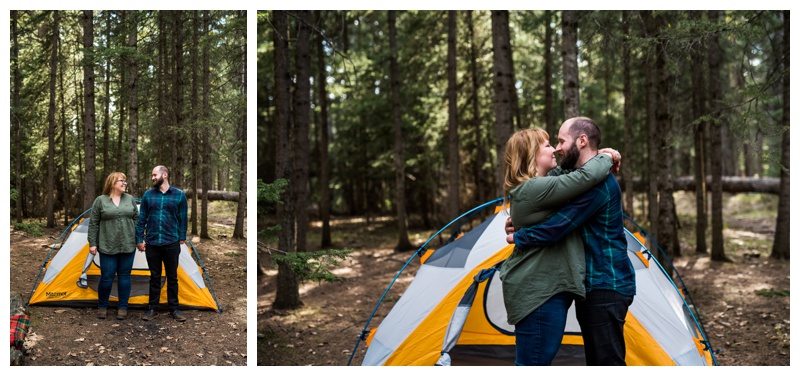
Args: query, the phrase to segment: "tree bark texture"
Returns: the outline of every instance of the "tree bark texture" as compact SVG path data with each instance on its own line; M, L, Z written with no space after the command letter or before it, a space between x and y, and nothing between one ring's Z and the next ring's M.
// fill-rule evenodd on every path
M558 132L555 116L553 85L553 55L551 50L553 46L553 28L551 25L554 11L546 9L544 18L545 22L544 53L544 75L543 80L544 102L545 128L547 132L551 137L551 144L557 144L554 139Z
M110 174L112 167L110 159L110 148L109 144L110 138L110 98L111 59L107 59L106 62L104 72L104 94L103 103L104 107L103 130L103 171L102 175L104 178ZM111 17L110 15L111 11L105 11L105 15L106 33L105 32L106 49L110 49L111 47L110 43Z
M660 154L657 148L656 107L656 81L655 70L656 63L654 54L650 53L645 56L646 63L647 113L647 154L647 160L649 165L648 174L648 188L647 201L648 213L647 217L650 224L650 232L657 238L659 233L658 210L658 181L659 177L657 164ZM654 20L652 15L652 11L641 11L640 15L643 21L644 25L643 33L646 38L652 38Z
M458 124L456 68L456 44L457 32L456 28L457 18L457 11L451 10L448 13L448 36L447 40L448 48L448 68L447 72L448 78L448 152L449 156L448 161L449 168L448 201L448 218L456 218L460 213L460 183L459 185L460 168Z
M310 114L310 82L309 84L311 62L310 47L310 19L308 10L297 11L298 18L297 37L295 48L295 67L294 120L295 134L293 184L295 191L296 215L296 252L307 252L307 246L309 191L309 150Z
M785 126L785 130L782 136L782 140L781 163L783 167L781 171L780 184L780 192L778 206L778 212L776 224L775 238L771 254L771 258L790 260L790 254L790 146L790 85L788 73L790 65L790 17L789 10L783 10L784 21L783 30L783 59L784 61L783 68L786 73L783 79L783 85L782 122Z
M191 147L191 166L190 170L191 182L190 187L194 192L193 194L185 193L192 199L191 208L191 213L189 221L191 225L191 235L198 235L198 195L200 170L201 166L199 152L202 146L200 138L201 129L200 124L201 117L199 111L191 111L190 118L191 125L190 130L192 139L192 143L195 147ZM193 57L191 61L192 81L190 96L190 104L192 109L197 109L199 99L198 95L199 71L200 70L199 63L199 49L200 17L199 11L193 10L193 17L191 55Z
M127 56L128 68L127 83L129 100L128 102L129 130L128 177L128 185L129 193L139 198L144 191L139 185L138 178L138 115L139 111L138 100L138 78L137 73L138 65L134 55L137 47L138 39L138 15L137 11L123 11L125 14L130 15L128 29L128 46L131 51Z
M624 99L623 116L624 126L623 155L628 156L634 156L633 143L633 114L633 101L631 79L631 69L630 65L631 55L630 41L632 36L630 32L630 23L633 13L630 11L623 11L623 34L625 39L623 43L622 57L623 65L623 95ZM622 163L622 179L625 183L624 207L624 212L631 218L635 219L635 215L633 203L634 193L632 181L633 177L633 162Z
M562 13L562 50L563 72L564 110L564 116L566 120L580 115L579 74L577 60L578 10L564 10Z
M475 161L472 167L472 171L475 187L476 204L482 203L487 201L486 179L484 175L483 167L485 159L485 148L483 144L483 129L481 121L479 97L479 82L477 56L478 54L474 29L473 15L472 11L467 11L469 40L470 42L471 100L474 143L474 149L476 153Z
M183 11L176 9L173 13L174 31L173 51L175 66L174 84L173 91L175 126L171 128L175 142L173 147L175 154L175 164L171 167L174 172L172 178L175 185L180 187L184 187L184 146L186 143L184 137L184 95L183 95L185 83L184 78L184 62L183 57L184 53L183 46Z
M212 189L211 162L213 158L209 140L209 131L208 127L203 127L202 132L202 146L203 150L202 173L202 183L203 195L201 201L200 237L204 239L211 239L208 229L208 191ZM203 112L202 121L204 125L210 119L209 106L211 86L210 77L210 53L208 44L203 44L202 51L203 96L202 100L203 104ZM203 13L203 35L207 35L210 31L210 12L206 9Z
M705 136L706 122L699 119L706 114L706 95L705 68L702 44L691 51L692 69L692 115L696 123L694 127L694 147L695 151L694 168L694 181L700 183L695 186L696 204L696 244L695 253L706 254L707 250L706 234L708 226L708 222L705 199L707 190L706 181L702 178L706 176L705 167ZM696 21L702 20L702 11L690 11L690 17Z
M48 119L48 150L47 173L46 212L46 225L49 229L55 226L54 202L55 190L55 131L56 127L55 122L56 100L56 77L58 62L59 28L59 12L54 10L53 15L50 68L49 79L49 96Z
M400 80L397 62L396 21L396 11L388 10L388 20L390 51L390 71L392 120L394 131L394 156L395 178L395 204L397 211L398 233L398 242L395 247L395 251L404 251L413 249L408 236L408 229L405 196L405 164L403 150L403 137L401 113L400 92Z
M18 10L11 10L12 55L11 59L13 83L12 98L11 121L14 126L15 172L15 186L17 193L17 198L15 204L15 213L16 223L23 223L22 167L22 128L20 101L20 93L22 82L22 77L20 73L18 27Z
M233 238L238 239L245 239L245 230L244 221L246 216L247 192L247 157L248 153L247 146L247 114L246 107L239 115L239 120L238 134L241 141L240 162L241 173L239 177L240 187L236 218L234 227ZM240 40L244 41L240 49L241 56L239 73L240 83L240 94L247 104L247 55L246 36ZM246 20L246 10L240 10L237 15L242 19Z
M513 63L511 59L509 24L509 11L492 11L492 44L494 65L493 69L494 75L493 79L495 124L495 148L497 157L495 175L495 192L497 198L503 195L502 187L504 166L504 153L505 145L513 132L513 112L511 93L513 86L512 78L513 74Z
M84 126L85 130L84 137L84 144L85 156L84 160L85 168L84 193L84 207L90 207L96 196L96 167L95 142L96 126L94 77L93 60L94 55L93 40L93 10L83 10L83 36L84 58L83 64L84 108Z
M722 152L722 134L723 122L721 108L723 107L722 76L721 67L724 53L720 43L720 36L716 34L709 39L708 61L709 65L709 101L713 122L710 126L711 150L711 155L717 157L711 158L712 190L712 240L711 259L717 261L729 261L724 250L722 207L722 188L721 179L723 175ZM711 9L708 13L709 22L718 23L722 12Z
M327 73L325 68L324 35L320 33L317 40L317 66L318 76L317 80L318 88L317 92L320 110L320 121L319 125L320 139L319 145L320 153L320 217L322 224L321 247L326 248L332 246L330 220L331 203L330 174L331 170L329 158L329 143L328 100L326 87ZM319 23L321 23L323 19L322 11L317 11Z
M273 11L275 67L275 121L277 137L276 154L276 177L288 179L291 175L291 161L292 151L290 145L290 98L291 76L289 68L289 43L287 14L283 11ZM278 237L279 248L288 252L294 252L296 248L295 237L295 220L293 190L294 183L290 181L281 199L285 204L277 206L277 216L281 219L279 223L281 227ZM277 309L293 309L302 305L299 294L299 282L296 275L289 266L284 263L279 263L276 287L276 298L272 306Z

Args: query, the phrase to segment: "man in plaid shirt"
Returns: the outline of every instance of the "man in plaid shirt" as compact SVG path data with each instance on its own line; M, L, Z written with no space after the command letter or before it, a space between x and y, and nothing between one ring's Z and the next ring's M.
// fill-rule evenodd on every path
M581 231L586 255L586 298L575 302L576 316L581 326L587 365L625 365L625 344L623 330L628 308L635 294L635 279L633 267L627 255L627 244L624 232L620 187L614 175L609 175L606 180L572 200L546 221L534 226L515 231L508 218L506 230L508 241L521 249L549 245L557 242L572 230ZM557 151L562 157L560 168L554 169L551 174L562 174L580 166L597 154L600 141L600 130L590 118L578 117L567 120L559 130Z
M146 191L142 197L139 212L139 218L136 229L137 246L139 250L146 252L146 257L150 271L149 292L149 308L141 318L146 321L152 320L156 316L162 284L161 278L162 270L162 262L166 274L168 305L172 317L177 321L181 322L186 321L186 317L179 311L178 288L178 278L177 271L181 249L181 245L185 243L187 230L187 198L183 191L169 185L169 170L164 166L157 166L152 171L151 179L153 183L153 188Z

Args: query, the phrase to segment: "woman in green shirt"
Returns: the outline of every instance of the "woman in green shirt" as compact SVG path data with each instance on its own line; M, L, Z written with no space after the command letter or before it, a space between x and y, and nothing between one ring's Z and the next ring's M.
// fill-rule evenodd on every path
M585 298L585 257L582 239L576 231L554 245L530 249L515 249L500 269L500 277L503 282L504 303L507 311L509 324L515 325L517 365L550 365L560 346L566 322L567 312L574 299ZM570 200L606 179L613 164L611 156L618 153L612 149L604 149L581 167L567 174L547 174L557 168L554 147L550 145L548 133L538 127L516 132L507 142L505 150L505 171L504 192L510 207L510 217L515 228L528 227L544 221Z
M135 228L139 213L133 196L125 192L127 185L126 176L120 172L113 172L107 177L102 194L95 199L91 211L88 233L89 251L93 256L99 253L99 261L101 272L101 276L98 288L98 318L106 319L112 287L116 276L117 281L118 305L117 319L126 319L131 287L131 272L135 256L136 245Z

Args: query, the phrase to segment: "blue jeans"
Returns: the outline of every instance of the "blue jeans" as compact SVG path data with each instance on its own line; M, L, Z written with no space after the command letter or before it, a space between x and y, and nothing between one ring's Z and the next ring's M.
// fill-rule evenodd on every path
M150 272L149 287L149 309L152 310L158 309L162 286L161 273L162 275L162 263L164 272L166 276L168 309L171 311L177 310L179 306L178 291L178 275L177 271L179 264L179 260L181 249L179 241L174 243L158 246L150 244L146 244L146 258Z
M135 252L115 254L111 255L99 252L100 262L101 276L98 287L98 308L108 308L110 294L116 277L117 282L118 304L118 309L127 309L131 290L131 272L135 256Z
M567 318L567 313L576 295L568 292L563 292L555 295L515 325L516 345L516 358L515 365L520 366L550 365L560 347L562 340Z
M633 297L622 295L612 290L595 290L587 293L586 299L576 301L576 316L581 328L587 365L592 366L598 365L625 366L626 347L623 332L625 321L629 305L633 302Z

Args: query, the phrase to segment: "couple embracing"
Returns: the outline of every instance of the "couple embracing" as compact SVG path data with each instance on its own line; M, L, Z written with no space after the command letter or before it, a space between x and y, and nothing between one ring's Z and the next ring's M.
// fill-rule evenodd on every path
M509 324L515 325L517 365L550 365L560 347L569 308L575 302L576 316L581 328L587 365L626 365L623 329L627 312L635 294L634 270L628 256L623 224L621 190L613 173L619 172L620 154L614 149L598 149L601 140L599 127L589 118L577 117L566 120L559 130L557 147L553 147L546 132L537 128L521 130L510 137L506 145L505 156L504 193L510 204L510 216L506 223L507 241L516 245L514 251L501 268L500 275ZM556 153L562 156L560 167L556 160Z

